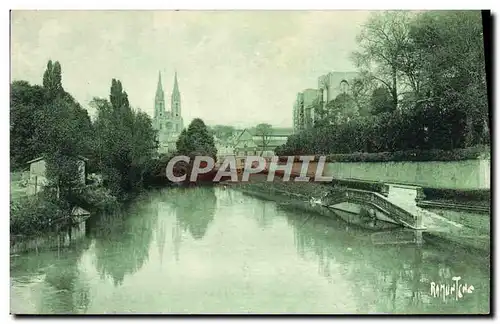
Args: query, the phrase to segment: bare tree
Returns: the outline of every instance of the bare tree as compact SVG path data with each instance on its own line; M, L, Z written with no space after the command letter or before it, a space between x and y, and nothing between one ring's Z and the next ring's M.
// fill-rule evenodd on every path
M256 126L255 131L255 136L259 136L263 139L261 144L262 148L261 156L266 150L270 141L270 136L272 133L272 126L269 124L265 123L261 123Z
M362 31L357 37L357 41L360 47L360 51L352 53L354 62L364 75L380 83L388 89L390 93L394 107L397 108L398 104L398 91L404 84L399 81L408 74L412 76L412 80L416 78L410 71L412 61L408 57L407 53L408 49L411 45L409 35L409 25L411 18L411 13L403 11L389 11L385 12L377 12L372 15L364 26Z

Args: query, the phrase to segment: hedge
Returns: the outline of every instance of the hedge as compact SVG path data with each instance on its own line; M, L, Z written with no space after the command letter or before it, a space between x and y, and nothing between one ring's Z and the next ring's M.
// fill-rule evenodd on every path
M451 150L414 150L390 152L368 153L361 153L361 152L346 154L332 154L326 155L326 162L392 162L415 161L454 161L478 159L490 159L491 154L489 145L481 145L467 148ZM280 156L280 162L287 162L287 157L285 156ZM300 161L299 156L295 156L294 161ZM318 161L320 155L315 155L315 161Z

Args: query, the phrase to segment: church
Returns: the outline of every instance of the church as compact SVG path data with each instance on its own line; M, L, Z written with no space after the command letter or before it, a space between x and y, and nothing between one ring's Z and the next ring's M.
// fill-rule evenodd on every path
M161 72L159 72L158 81L155 98L155 106L153 124L154 129L158 131L158 140L159 144L158 153L165 153L174 152L176 149L175 144L179 135L183 129L183 121L181 113L181 99L177 77L177 73L175 73L173 90L171 97L171 105L170 110L166 110L165 99L161 77Z

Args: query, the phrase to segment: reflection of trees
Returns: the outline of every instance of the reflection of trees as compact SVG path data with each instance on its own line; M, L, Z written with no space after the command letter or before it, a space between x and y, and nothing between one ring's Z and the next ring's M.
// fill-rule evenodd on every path
M182 241L182 230L181 228L178 220L177 219L172 229L172 242L173 244L175 257L176 261L179 261L179 256L180 248Z
M215 210L217 206L217 198L213 187L194 187L190 188L187 188L182 191L174 202L178 222L183 230L188 230L194 239L201 239L205 234L209 224L214 218Z
M148 209L142 210L136 207L119 214L109 215L101 217L94 228L95 244L97 260L97 269L102 276L108 275L113 278L115 285L122 284L125 275L133 273L139 270L147 259L152 238L152 231L156 223L157 213Z
M257 222L259 227L262 228L268 228L272 223L275 216L276 211L274 207L276 205L273 203L268 201L256 200L255 203L256 209L253 214L257 217Z
M83 252L88 246L88 240L83 243L70 250L64 250L61 255L53 253L45 253L40 256L35 256L36 259L43 259L42 263L48 262L52 265L44 269L45 274L45 283L42 287L38 312L45 314L76 314L85 313L90 302L89 287L85 277L79 268L79 261Z
M331 275L335 265L340 270L362 303L365 299L363 291L370 290L374 292L377 298L376 303L376 311L381 312L398 313L461 312L470 312L476 309L487 309L488 300L486 294L487 288L484 284L483 297L471 298L467 301L462 300L460 304L442 303L438 300L430 298L430 282L437 281L451 283L451 274L459 275L472 281L478 282L485 274L475 266L474 261L469 261L465 268L463 260L470 260L466 257L447 259L443 256L454 256L455 250L440 251L436 259L429 258L426 249L433 251L433 246L418 247L409 245L373 245L370 239L370 232L360 229L349 228L347 232L340 222L326 220L318 217L304 223L304 215L297 215L291 214L288 218L289 224L294 228L297 253L302 257L308 259L316 257L320 274L331 282Z

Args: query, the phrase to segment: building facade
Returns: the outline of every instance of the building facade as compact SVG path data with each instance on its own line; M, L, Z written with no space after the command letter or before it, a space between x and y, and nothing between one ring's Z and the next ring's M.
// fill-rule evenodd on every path
M319 101L320 93L318 89L306 89L297 94L296 100L294 104L294 124L293 131L298 132L301 130L311 128L314 124L314 119L315 115L314 108L314 104Z
M155 96L153 126L158 133L159 153L165 153L174 152L176 149L175 144L179 135L184 128L181 110L181 97L178 84L177 73L175 73L173 90L171 95L170 110L167 110L165 97L162 84L161 73L159 73L158 82Z
M278 128L272 127L269 133L264 136L260 135L253 129L244 129L238 132L234 142L234 153L236 157L253 156L257 156L270 157L275 155L274 151L277 147L286 143L289 136L293 134L293 130L289 128Z
M30 165L29 175L29 179L27 187L27 194L32 195L36 194L42 191L43 189L48 183L46 172L46 161L43 157L39 157L29 161L26 163ZM78 178L77 185L85 185L86 181L86 166L87 158L79 156L75 159L78 169L77 180Z
M356 72L330 72L326 74L318 77L318 89L306 89L298 93L293 108L293 127L294 133L300 132L301 130L313 127L316 118L314 108L316 103L321 105L324 109L328 102L335 100L340 94L351 94L351 83L359 74Z
M330 72L324 75L323 75L318 78L318 87L321 98L321 101L325 104L335 99L339 95L343 93L350 93L350 85L353 79L360 75L356 72Z

